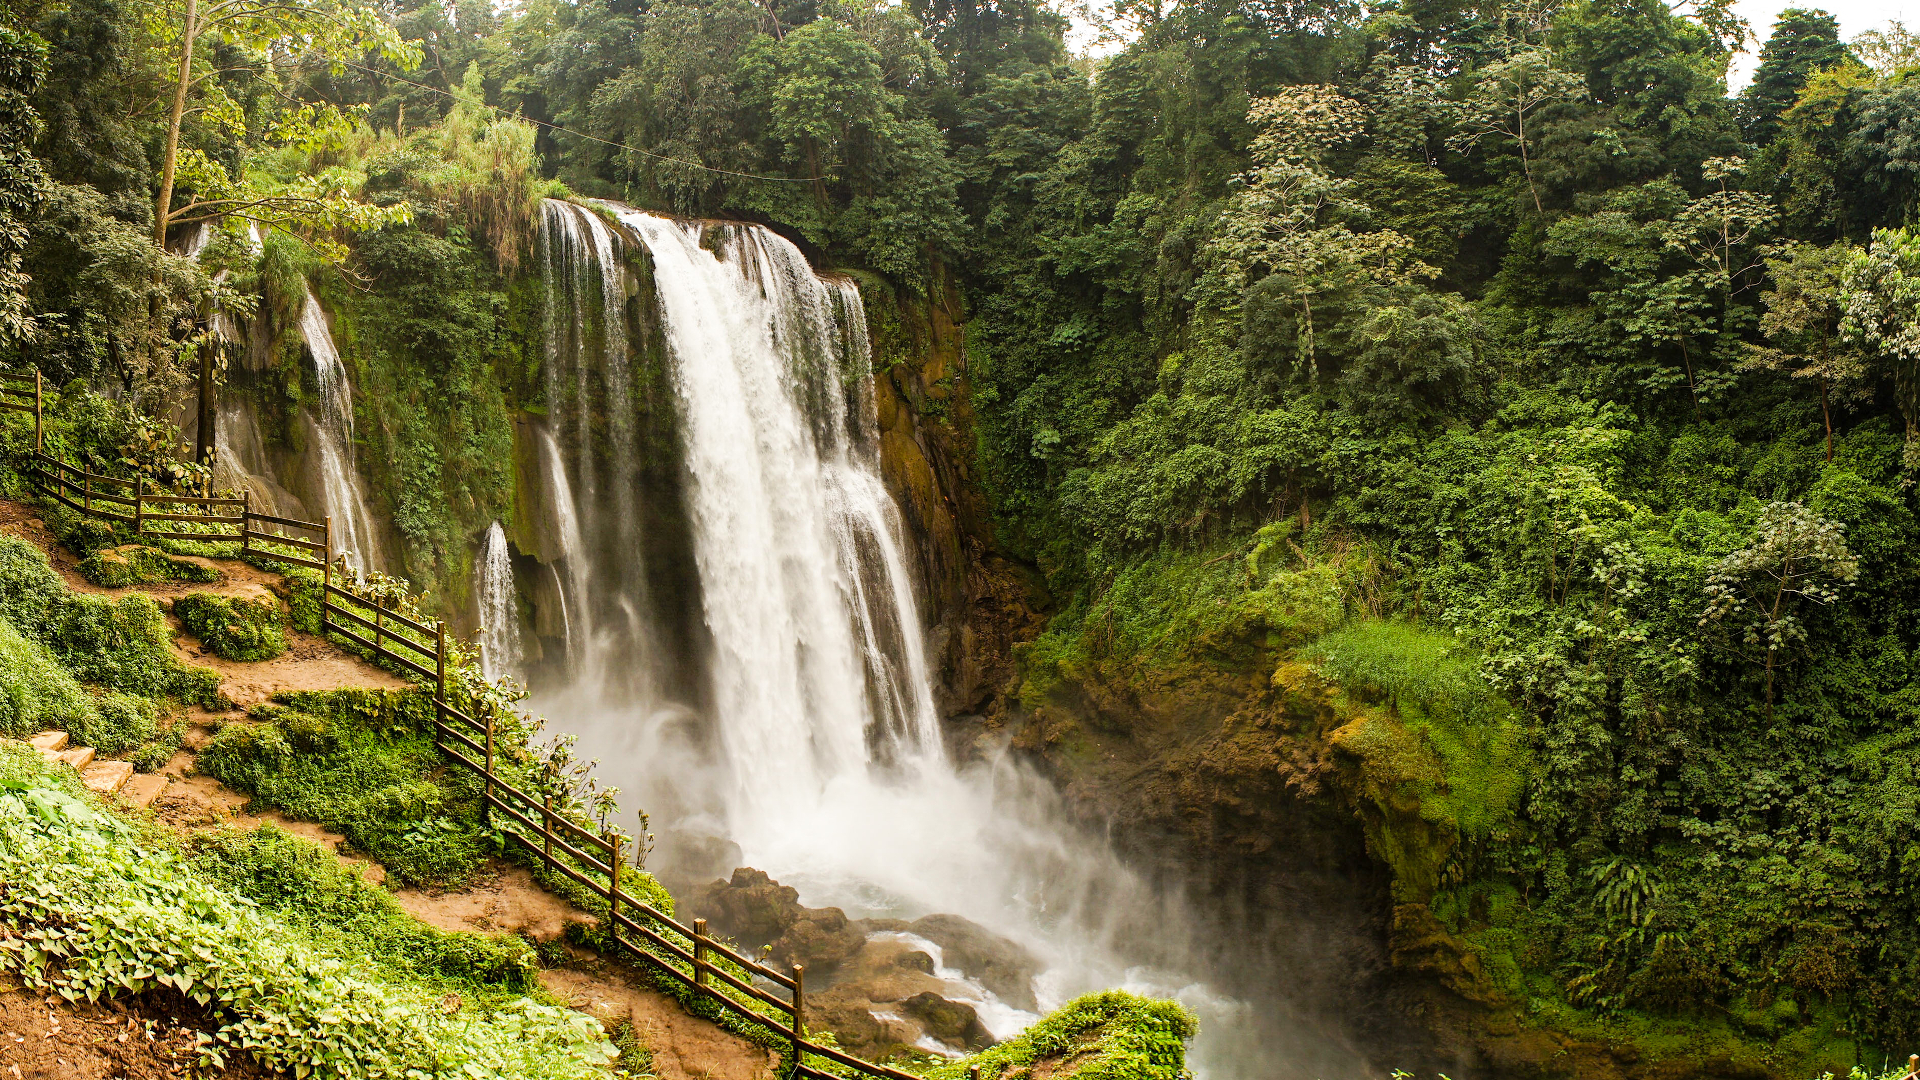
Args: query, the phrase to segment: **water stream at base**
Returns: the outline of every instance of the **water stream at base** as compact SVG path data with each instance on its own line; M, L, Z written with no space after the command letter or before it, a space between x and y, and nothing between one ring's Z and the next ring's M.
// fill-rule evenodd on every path
M599 773L650 814L665 856L692 837L739 845L741 860L798 889L804 904L841 906L853 918L956 913L1027 946L1045 965L1035 989L1042 1009L1108 986L1179 999L1202 1017L1191 1062L1204 1080L1360 1075L1363 1055L1291 1013L1280 993L1252 1005L1214 991L1196 964L1209 953L1184 905L1130 871L1105 840L1072 827L1053 786L1005 752L960 769L944 752L898 511L880 476L864 313L853 283L816 275L793 245L761 227L689 223L609 206L650 257L677 412L686 509L707 640L705 702L671 701L653 676L645 598L633 579L613 580L621 556L638 561L647 544L634 515L610 517L600 503L631 482L618 453L599 459L585 444L626 434L585 404L620 399L632 376L608 355L610 332L590 330L623 292L620 235L581 207L550 203L542 217L549 289L548 376L553 405L543 436L561 533L576 533L556 569L566 610L569 677L562 686L537 687L533 706L601 762ZM977 1010L1002 1035L1022 1019L983 989ZM599 629L609 609L638 612L634 631ZM571 317L588 331L554 327Z

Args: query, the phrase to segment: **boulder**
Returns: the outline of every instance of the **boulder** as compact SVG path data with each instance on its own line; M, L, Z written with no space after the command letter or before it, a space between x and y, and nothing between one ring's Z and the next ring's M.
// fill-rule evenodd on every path
M1033 982L1040 969L1039 961L1022 946L957 915L935 913L910 923L909 931L942 947L944 966L960 970L1012 1007L1031 1012L1039 1011Z
M922 992L901 1002L900 1012L920 1022L928 1034L943 1043L956 1049L981 1050L994 1045L995 1039L980 1021L974 1008L968 1004L953 1001L930 992Z
M730 880L715 880L689 897L688 913L708 919L711 931L731 938L752 951L771 945L771 956L779 964L800 964L813 974L829 974L860 950L866 941L862 926L846 917L840 908L808 908L798 902L798 891L773 880L765 872L750 868L736 868Z

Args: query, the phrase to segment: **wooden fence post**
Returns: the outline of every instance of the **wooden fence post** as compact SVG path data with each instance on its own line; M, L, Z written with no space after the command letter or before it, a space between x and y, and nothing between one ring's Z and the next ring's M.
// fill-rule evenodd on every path
M697 917L693 922L693 949L694 983L697 992L705 993L708 981L705 954L707 934L707 920Z
M616 831L608 831L602 834L610 842L611 852L609 864L610 876L609 899L609 933L617 936L618 928L618 907L620 891L621 838Z
M327 613L330 597L332 557L331 544L331 515L324 517L323 526L322 555L323 573L323 587L320 599L320 630L323 640L329 628Z
M495 760L495 720L493 711L476 702L474 708L478 711L484 711L485 757L483 808L483 821L489 829L493 826L492 807Z
M793 965L790 972L793 980L792 1017L792 1042L793 1064L797 1067L803 1063L802 1049L804 1040L804 967L800 965Z
M553 861L552 850L552 795L550 791L543 791L542 808L542 826L543 852L549 864Z
M250 489L243 488L241 492L242 496L241 532L242 554L243 559L249 552L250 544L248 521L251 513L250 508Z
M968 1080L980 1080L980 1066L976 1065L970 1065L968 1069Z
M37 452L43 452L44 448L43 427L43 393L42 388L43 380L40 372L36 367L35 374L35 403L34 412L36 443L35 448Z
M143 517L144 485L144 476L137 476L136 481L136 495L134 509L134 532L137 537L142 531L144 526Z
M383 643L383 627L384 621L383 612L386 601L377 595L373 601L373 605L375 613L374 644L376 652L380 651L384 648Z
M82 469L83 483L83 504L86 511L91 512L91 474Z

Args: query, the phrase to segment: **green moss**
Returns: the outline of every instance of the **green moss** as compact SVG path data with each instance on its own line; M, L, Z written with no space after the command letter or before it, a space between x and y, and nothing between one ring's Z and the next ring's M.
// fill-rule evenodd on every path
M93 701L71 674L40 644L21 635L6 618L0 616L0 736L25 736L46 729L64 729L83 724L94 712Z
M267 660L284 653L287 647L284 629L288 617L277 601L224 596L215 594L191 593L173 601L173 614L214 654L228 660L250 662Z
M148 698L172 697L212 707L220 703L218 676L213 671L183 666L171 652L168 628L154 599L139 593L114 599L70 592L39 549L16 537L0 537L0 613L22 636L44 646L76 680L107 690Z
M1429 820L1449 825L1463 837L1481 840L1510 825L1526 784L1531 763L1526 730L1519 714L1480 676L1478 655L1452 636L1402 622L1367 621L1322 637L1303 653L1357 702L1390 707L1399 726L1416 738L1417 745L1395 738L1383 722L1349 738L1352 748L1399 775ZM1423 761L1429 752L1439 769L1428 769Z
M1122 991L1108 991L1079 997L1010 1040L980 1054L931 1070L929 1080L961 1080L976 1066L982 1080L1029 1076L1042 1062L1054 1067L1047 1075L1086 1080L1182 1080L1191 1076L1185 1062L1185 1046L1198 1029L1194 1017L1176 1003L1145 998Z
M220 581L221 575L218 570L189 560L170 556L154 548L138 545L125 545L96 551L78 564L78 571L91 582L102 587L119 588L140 584L153 584L176 581L208 584Z

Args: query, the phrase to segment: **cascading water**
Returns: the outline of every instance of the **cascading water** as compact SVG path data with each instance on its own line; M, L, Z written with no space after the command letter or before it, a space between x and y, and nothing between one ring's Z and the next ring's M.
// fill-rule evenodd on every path
M477 587L481 634L483 669L489 679L518 675L522 662L519 618L510 552L502 524L496 520L490 527L478 568L478 583Z
M651 813L664 850L687 837L712 836L738 845L743 861L800 890L803 903L840 906L856 919L956 913L1026 945L1047 964L1034 998L1043 1009L1109 985L1180 998L1203 1014L1195 1070L1213 1080L1352 1072L1360 1055L1293 1020L1276 999L1256 1010L1212 992L1188 971L1201 953L1182 907L1134 875L1104 841L1071 828L1051 786L1006 754L961 770L945 755L898 511L880 476L864 311L853 283L816 275L795 246L761 227L688 223L612 207L649 259L671 386L692 564L697 571L708 697L697 716L608 671L652 667L646 627L624 642L602 630L567 633L586 653L564 688L536 687L536 705L602 762L600 772ZM559 475L549 489L578 498L581 561L563 557L568 608L647 611L642 578L614 579L650 542L636 516L613 521L595 504L623 486L618 453L595 456L587 441L623 437L617 422L582 410L580 402L617 400L628 359L609 356L615 332L591 327L625 293L622 236L582 208L550 203L544 217L550 318L573 318L583 330L548 325L550 426L573 460L574 483ZM981 990L958 988L1001 1035L1030 1018Z
M379 568L378 532L356 470L352 390L321 306L308 285L300 320L300 330L314 361L319 400L312 417L318 468L326 514L332 519L335 550L345 552L359 569Z

